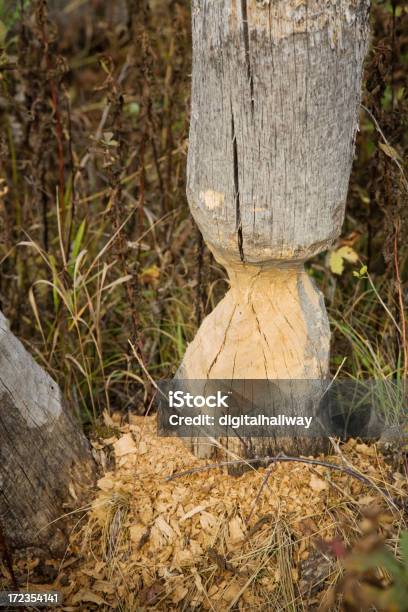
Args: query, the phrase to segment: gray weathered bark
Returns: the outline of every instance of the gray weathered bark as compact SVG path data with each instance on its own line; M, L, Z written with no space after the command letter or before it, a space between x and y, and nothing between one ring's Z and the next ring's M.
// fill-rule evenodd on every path
M10 331L6 320L0 311L0 521L7 540L14 547L34 546L50 550L55 554L63 552L66 541L66 521L58 519L68 511L69 505L79 507L82 489L92 483L95 468L85 436L65 407L59 387L52 379L33 359L20 342Z
M192 0L193 41L192 109L191 116L187 192L191 211L216 259L225 266L230 276L231 290L205 321L187 351L177 376L190 379L324 379L328 373L330 331L323 299L304 271L305 260L328 248L341 232L357 128L363 62L368 40L369 0ZM267 445L255 441L255 451L267 452Z

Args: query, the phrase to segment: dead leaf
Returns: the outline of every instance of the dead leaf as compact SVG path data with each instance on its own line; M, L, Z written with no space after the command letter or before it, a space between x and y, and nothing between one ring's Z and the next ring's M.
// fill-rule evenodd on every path
M374 446L370 446L366 444L362 443L363 444L356 444L355 449L359 454L370 457L375 456L376 452Z
M162 580L156 580L153 584L144 588L140 591L139 596L141 603L145 605L153 605L157 603L160 598L160 596L163 592L164 587Z
M78 499L75 489L74 485L71 481L68 486L68 489L71 496L76 502Z
M344 261L347 261L351 263L356 263L358 260L358 255L352 247L348 246L343 246L338 249L331 252L329 256L329 267L332 273L339 275L343 274L344 268Z
M401 158L399 154L396 150L395 148L388 144L383 143L379 143L379 148L389 157L394 160L396 159L400 160Z
M239 582L238 580L233 580L227 587L225 591L222 596L223 600L229 603L236 601L237 597L239 597L242 587Z
M371 506L376 500L376 498L372 496L368 495L364 495L366 496L359 497L356 502L360 505L365 506Z
M243 524L241 519L239 516L235 516L229 521L228 530L228 534L227 545L229 549L233 549L238 546L243 542L245 538L245 534L243 528Z
M206 511L202 511L200 514L200 523L203 529L208 531L211 532L217 522L217 519L215 515L210 513Z
M106 409L103 412L103 420L106 426L109 427L114 427L115 424L114 423L111 416Z
M111 607L109 603L104 600L100 595L89 590L84 589L78 592L72 599L72 603L76 604L82 602L87 602L94 603L100 606L105 605Z
M137 450L139 455L142 455L147 453L148 451L148 447L144 440L140 440L140 441L138 444Z
M108 446L112 445L116 443L118 439L117 436L112 436L105 438L101 438L101 441L104 446Z

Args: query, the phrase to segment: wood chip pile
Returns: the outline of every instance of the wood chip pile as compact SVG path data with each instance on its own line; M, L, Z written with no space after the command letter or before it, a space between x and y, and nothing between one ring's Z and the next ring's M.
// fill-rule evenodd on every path
M58 576L46 586L62 590L64 598L63 610L217 610L292 610L319 607L341 570L338 562L318 542L341 542L345 547L364 532L364 513L375 508L382 513L383 526L392 538L393 519L389 506L381 491L372 488L344 473L299 463L275 464L266 483L266 469L249 470L239 477L229 476L223 467L169 481L165 477L204 464L189 453L178 438L157 438L154 417L132 417L130 422L93 443L95 450L109 468L99 480L96 495L85 515L78 514L78 522L72 534L70 547L63 562L55 565ZM341 455L323 458L339 465L346 462L377 485L386 486L391 496L406 495L407 479L389 467L374 445L368 446L352 440L341 447Z

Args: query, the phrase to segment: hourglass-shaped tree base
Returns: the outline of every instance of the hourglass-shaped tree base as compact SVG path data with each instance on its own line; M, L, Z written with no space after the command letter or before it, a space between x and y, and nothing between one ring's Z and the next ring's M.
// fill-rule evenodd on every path
M328 373L330 330L323 298L304 269L303 264L291 263L264 267L234 264L227 267L232 287L211 314L204 320L193 341L188 347L176 378L191 381L213 379L228 381L251 380L278 381L293 381L293 400L296 404L299 414L307 412L311 416L317 412L319 395L315 389L321 390L321 386ZM220 441L222 445L235 453L246 456L263 456L278 452L312 453L324 449L326 443L320 438L300 438L261 437L242 440L234 436ZM190 449L199 457L208 457L218 453L216 445L208 439L196 438L189 440ZM310 381L310 385L299 384L295 381ZM312 396L317 398L315 402L310 401Z

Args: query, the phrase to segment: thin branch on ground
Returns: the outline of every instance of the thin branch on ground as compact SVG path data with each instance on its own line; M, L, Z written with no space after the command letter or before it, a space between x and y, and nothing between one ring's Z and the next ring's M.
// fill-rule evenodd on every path
M328 462L316 459L287 456L283 454L275 456L268 456L263 458L243 459L228 461L223 461L216 463L196 467L182 472L176 473L165 478L167 482L198 473L213 469L224 467L231 467L246 464L258 464L258 467L266 467L281 462L297 462L305 464L321 466L329 469L347 474L371 488L381 492L384 496L397 511L403 508L403 504L393 499L388 492L383 488L378 486L366 477L349 467L341 466Z

